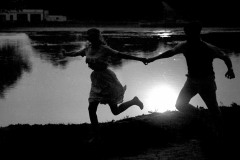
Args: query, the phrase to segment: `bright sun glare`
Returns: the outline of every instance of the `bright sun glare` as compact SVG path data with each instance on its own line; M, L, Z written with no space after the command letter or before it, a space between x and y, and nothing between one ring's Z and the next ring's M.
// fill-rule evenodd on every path
M175 105L177 97L177 93L176 92L171 86L164 84L165 85L160 85L152 87L147 93L146 98L145 104L146 108L150 111L164 112L170 110L175 110Z

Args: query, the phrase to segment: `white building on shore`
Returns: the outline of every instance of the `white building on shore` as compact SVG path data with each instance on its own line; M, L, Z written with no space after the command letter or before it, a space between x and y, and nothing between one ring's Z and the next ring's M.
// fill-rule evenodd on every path
M46 21L53 22L62 22L67 21L67 17L66 16L58 15L49 15L46 17Z
M62 15L50 15L48 10L36 9L25 9L21 10L8 10L0 11L0 22L17 22L24 23L28 22L31 23L35 23L44 21L51 22L62 22L67 21L67 17Z

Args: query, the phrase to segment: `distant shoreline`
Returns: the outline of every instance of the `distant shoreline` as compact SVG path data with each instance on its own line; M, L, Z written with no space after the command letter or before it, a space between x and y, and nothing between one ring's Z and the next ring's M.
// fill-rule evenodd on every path
M33 24L27 23L29 24L10 23L4 24L0 24L0 33L17 32L15 33L24 32L80 32L85 31L91 27L95 27L106 30L108 28L112 30L112 29L116 30L129 29L132 31L133 28L137 31L142 30L148 31L165 29L177 29L183 28L183 24L174 24L150 23L144 23L130 22L126 23L120 22L98 22L96 23L92 22L86 23L88 22L70 22L68 23L64 22L60 22L58 23L49 23ZM208 33L208 29L210 29L215 32L215 31L219 32L222 31L227 32L225 31L234 32L240 32L240 26L204 26L204 27Z
M6 29L25 28L47 28L51 27L64 28L68 27L71 28L78 28L101 27L108 27L115 28L113 27L119 28L117 27L126 28L131 28L129 27L138 28L149 28L174 27L180 27L182 26L175 25L171 25L171 26L163 24L158 23L156 24L153 23L152 25L148 23L144 24L136 22L61 22L57 23L42 23L34 24L28 23L28 24L10 23L2 24L0 25L0 29Z
M87 28L91 27L110 28L179 28L183 27L185 23L173 23L153 22L145 22L147 23L141 22L96 22L92 21L88 22L80 22L70 21L68 22L64 22L52 23L54 22L49 23L43 22L45 23L34 23L36 24L30 23L22 23L24 24L18 23L4 23L0 24L0 32L3 31L12 31L21 28L53 28L51 27L58 28ZM240 28L240 26L224 26L220 25L218 26L209 25L203 27L216 28Z

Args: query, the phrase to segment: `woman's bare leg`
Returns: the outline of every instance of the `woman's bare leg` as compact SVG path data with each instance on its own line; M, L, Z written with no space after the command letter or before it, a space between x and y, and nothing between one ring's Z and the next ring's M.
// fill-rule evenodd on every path
M97 115L96 111L97 113L97 109L99 102L90 102L89 105L88 109L89 111L90 120L92 125L95 127L98 125L98 120Z
M119 105L119 106L115 103L109 103L110 108L113 114L116 115L117 115L123 112L129 108L130 107L134 105L136 105L140 107L140 109L143 109L143 103L138 99L139 98L135 96L132 100L125 102Z

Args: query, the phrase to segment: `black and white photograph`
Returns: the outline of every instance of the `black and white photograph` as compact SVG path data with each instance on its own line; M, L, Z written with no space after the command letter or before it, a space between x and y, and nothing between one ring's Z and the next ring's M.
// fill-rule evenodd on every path
M226 1L194 0L152 0L148 1L114 0L110 1L76 0L1 0L0 5L0 157L31 159L55 159L64 158L70 160L74 159L87 160L222 160L240 159L238 148L240 141L240 84L240 21L239 6L237 2L233 0Z

